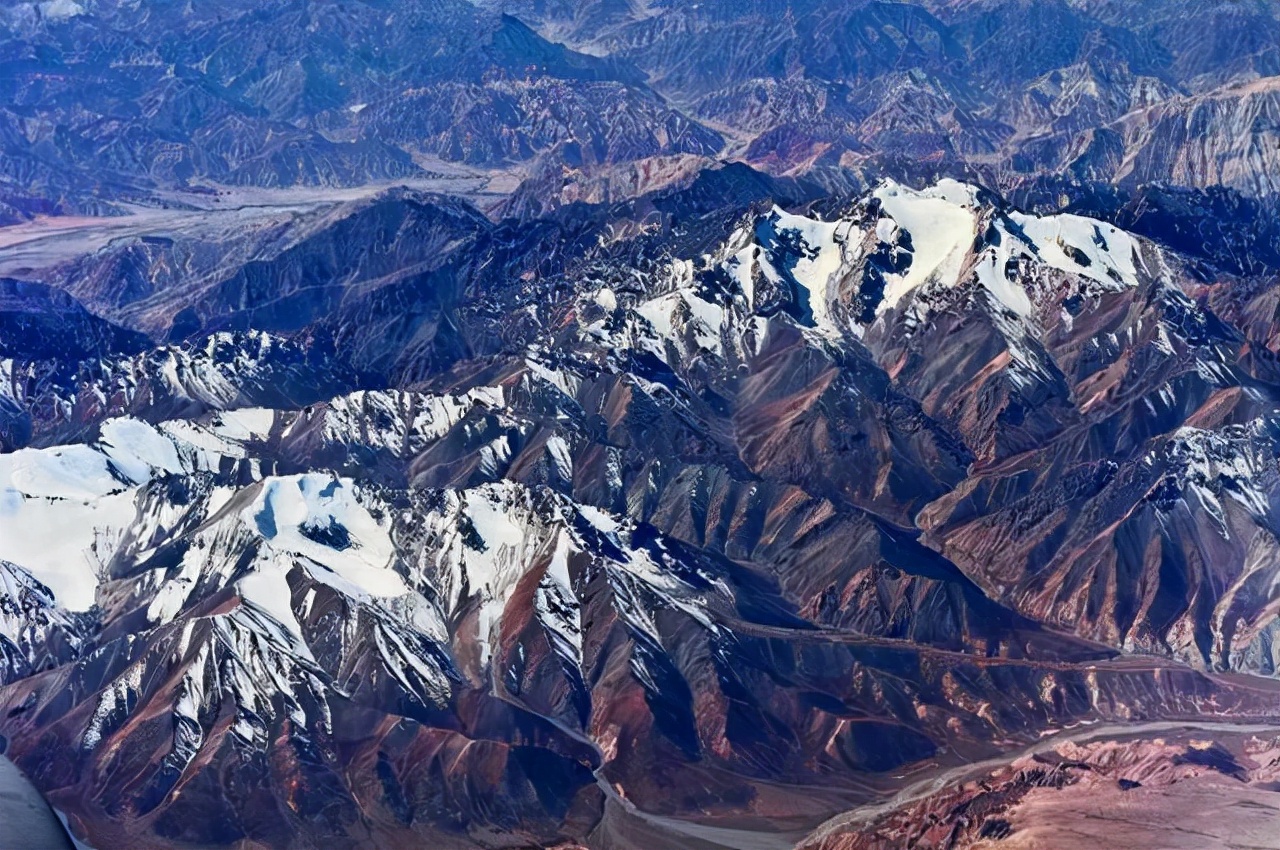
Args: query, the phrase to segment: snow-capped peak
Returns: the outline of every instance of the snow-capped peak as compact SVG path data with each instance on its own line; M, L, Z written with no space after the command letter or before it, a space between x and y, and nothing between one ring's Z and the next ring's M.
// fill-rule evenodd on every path
M879 201L885 217L876 222L876 235L881 242L901 245L911 256L906 272L886 275L888 279L877 313L899 306L906 297L928 282L936 280L946 285L953 285L959 281L977 235L978 213L975 188L952 180L944 180L935 187L921 191L915 191L888 180L872 194ZM1021 308L1022 302L1011 292L999 292L1016 304Z
M393 568L395 550L388 533L359 501L354 481L322 473L309 474L265 479L256 499L244 510L243 517L261 536L271 550L284 553L314 566L310 571L315 578L354 598L401 596L409 590Z

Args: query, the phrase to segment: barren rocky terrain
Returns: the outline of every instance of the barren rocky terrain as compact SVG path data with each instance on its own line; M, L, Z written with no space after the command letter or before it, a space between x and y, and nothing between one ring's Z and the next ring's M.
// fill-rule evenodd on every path
M1280 22L1274 4L1242 0L664 3L333 0L43 0L0 9L0 732L4 753L83 846L100 850L472 850L811 850L1120 847L1153 850L1274 847L1280 756L1280 216L1276 215ZM49 832L39 807L17 790L3 801Z

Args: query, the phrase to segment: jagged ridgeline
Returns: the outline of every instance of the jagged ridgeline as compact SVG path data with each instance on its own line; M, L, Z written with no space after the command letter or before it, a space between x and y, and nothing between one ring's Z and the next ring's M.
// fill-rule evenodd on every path
M1008 191L1047 178L1137 190L1154 183L1267 198L1280 190L1280 11L1269 0L911 0L704 0L692 4L645 0L207 0L12 0L0 12L0 222L24 221L46 213L121 213L138 203L175 209L266 190L353 187L384 181L420 181L461 173L529 181L518 200L525 209L630 197L722 157L741 161L776 175L810 174L829 188L859 185L867 175L966 176Z
M1120 227L1123 208L1104 219L1022 212L989 191L947 179L919 189L887 181L858 196L802 203L807 188L730 165L635 201L495 224L458 199L401 191L298 214L289 228L131 236L0 292L0 730L12 758L91 847L573 847L626 848L790 846L827 817L890 792L919 765L994 756L1071 724L1274 715L1274 694L1242 675L1274 676L1280 483L1274 280ZM69 345L47 345L49 323L73 330Z

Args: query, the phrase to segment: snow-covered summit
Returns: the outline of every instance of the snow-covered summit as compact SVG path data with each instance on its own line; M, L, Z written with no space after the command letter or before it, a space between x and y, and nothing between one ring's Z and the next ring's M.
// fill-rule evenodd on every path
M871 328L896 321L899 335L966 300L988 311L1013 346L1041 335L1043 327L1063 315L1063 304L1075 299L1093 301L1109 293L1123 292L1153 278L1143 255L1155 249L1110 224L1074 215L1033 215L1012 209L984 190L952 180L945 180L919 191L888 180L848 209L848 213L829 220L775 208L743 222L719 249L694 260L675 259L644 296L621 305L613 289L583 295L584 330L621 347L650 352L665 360L709 356L734 362L758 349L771 321L783 316L809 333L833 343L865 337Z

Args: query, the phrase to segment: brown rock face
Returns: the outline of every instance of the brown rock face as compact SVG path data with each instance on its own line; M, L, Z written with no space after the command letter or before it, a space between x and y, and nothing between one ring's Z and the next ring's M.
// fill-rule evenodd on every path
M198 342L122 351L104 322L58 300L59 314L102 328L105 349L63 369L55 353L30 358L7 384L23 392L4 396L44 447L0 455L0 724L9 755L67 817L75 833L97 847L791 847L832 815L854 809L810 842L827 847L974 847L1039 839L1035 823L1076 818L1104 788L1163 812L1189 790L1263 801L1273 768L1264 748L1212 725L1254 723L1260 742L1275 714L1276 504L1280 503L1269 281L1252 280L1232 297L1161 245L1077 216L1033 216L952 180L922 191L888 183L827 213L715 206L718 190L737 197L739 171L614 209L608 221L544 222L531 234L419 198L362 202L265 262L291 281L282 290L297 314L265 297L260 271L238 268L188 291L149 268L144 277L165 284L167 309L221 316L220 298L277 331L221 331ZM437 248L417 273L384 273L400 260L364 256L347 242L381 223L407 227ZM317 269L343 269L331 287L310 285Z

